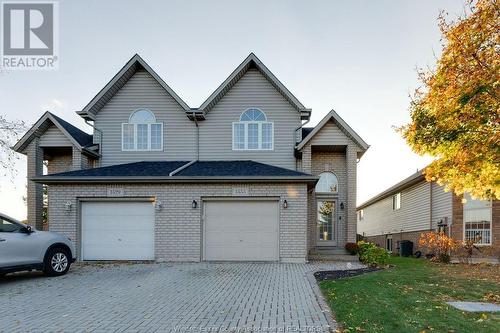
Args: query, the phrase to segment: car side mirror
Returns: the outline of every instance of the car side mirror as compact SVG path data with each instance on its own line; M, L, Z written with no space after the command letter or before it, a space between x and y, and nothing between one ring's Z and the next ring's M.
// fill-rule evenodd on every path
M23 227L22 231L28 234L32 233L33 231L32 227L29 225L25 225L27 226Z

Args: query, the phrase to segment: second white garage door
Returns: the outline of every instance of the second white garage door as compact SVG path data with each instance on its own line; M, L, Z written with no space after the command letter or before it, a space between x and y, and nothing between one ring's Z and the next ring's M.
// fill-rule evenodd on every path
M204 207L205 211L204 226L204 260L221 261L225 260L236 261L275 261L279 260L278 251L278 201L256 201L252 200L230 201L216 201L205 201Z
M154 210L152 202L82 202L82 260L154 260Z

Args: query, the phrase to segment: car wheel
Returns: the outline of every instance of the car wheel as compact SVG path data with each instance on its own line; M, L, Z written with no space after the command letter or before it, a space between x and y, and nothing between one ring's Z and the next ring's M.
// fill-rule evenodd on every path
M45 257L44 264L44 268L43 270L46 275L53 276L58 276L63 275L67 273L70 267L71 263L70 263L67 251L61 248L55 248L49 250Z

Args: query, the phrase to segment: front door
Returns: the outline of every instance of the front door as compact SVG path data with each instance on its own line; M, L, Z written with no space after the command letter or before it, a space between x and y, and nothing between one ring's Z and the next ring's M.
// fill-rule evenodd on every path
M317 205L317 219L318 239L317 246L337 246L337 227L335 222L336 220L336 201L330 200L318 200Z

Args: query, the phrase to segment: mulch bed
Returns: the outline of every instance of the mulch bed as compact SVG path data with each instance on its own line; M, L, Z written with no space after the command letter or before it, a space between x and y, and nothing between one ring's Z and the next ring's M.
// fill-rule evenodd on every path
M323 271L319 271L314 273L314 275L317 281L333 280L350 277L356 276L368 273L379 271L385 268L373 267L367 267L367 268L348 270Z

